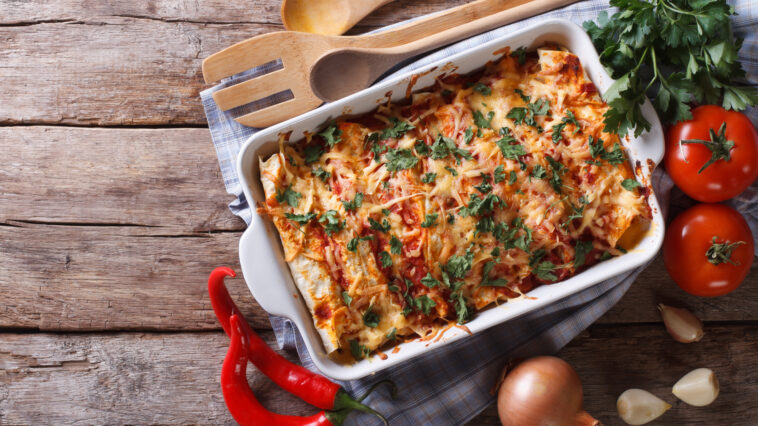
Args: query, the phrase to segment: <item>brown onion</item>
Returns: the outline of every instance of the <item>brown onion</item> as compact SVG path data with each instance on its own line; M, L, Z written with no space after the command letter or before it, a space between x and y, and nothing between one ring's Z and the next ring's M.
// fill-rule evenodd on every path
M528 426L535 425L578 426L599 425L600 423L582 409L583 398L581 382L575 370L567 363L559 358L548 356L541 356L526 360L515 367L506 377L498 393L498 412L501 423L505 426Z

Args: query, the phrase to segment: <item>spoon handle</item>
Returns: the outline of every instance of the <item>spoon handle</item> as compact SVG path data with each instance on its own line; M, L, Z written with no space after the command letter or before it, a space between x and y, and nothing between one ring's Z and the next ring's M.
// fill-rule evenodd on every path
M395 28L378 33L354 37L350 37L352 47L369 48L383 48L404 45L421 39L425 39L456 28L504 10L510 9L529 2L538 3L551 3L555 0L476 0L476 1L452 8L443 11L411 22Z

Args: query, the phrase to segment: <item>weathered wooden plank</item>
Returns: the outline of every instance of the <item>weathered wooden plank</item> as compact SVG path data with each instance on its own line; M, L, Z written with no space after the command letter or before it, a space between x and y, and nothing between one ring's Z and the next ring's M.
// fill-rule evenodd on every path
M22 224L22 227L0 225L0 328L35 328L43 330L198 330L219 328L207 296L207 276L215 266L227 265L239 271L237 252L238 233L216 233L197 236L155 236L150 234L150 228L101 226L58 226ZM254 301L242 279L227 280L230 290L248 319L257 326L269 327L266 314Z
M638 325L622 327L594 326L574 340L558 354L573 365L583 381L585 409L606 425L624 425L616 414L615 401L625 389L636 387L648 390L674 406L653 424L680 425L755 425L758 421L758 400L754 397L758 392L758 367L754 361L758 348L758 327L754 325L714 326L701 342L688 345L673 342L661 326ZM671 395L671 387L682 376L694 368L706 367L714 370L721 386L719 398L709 407L690 407ZM470 424L494 425L498 424L496 407L491 406Z
M140 0L129 2L95 2L84 0L60 0L54 3L40 0L19 2L5 1L0 2L0 25L21 25L49 21L70 20L74 21L97 17L132 17L173 22L224 23L256 23L281 24L280 11L281 0L259 0L252 2L231 2L220 0ZM391 3L374 12L360 23L361 26L380 26L463 4L468 0L426 0L422 2L414 0L400 0Z
M0 127L0 151L4 155L0 166L0 224L21 220L41 222L102 224L124 224L150 226L150 234L189 234L225 230L244 230L244 223L229 212L227 205L233 198L226 193L208 129L103 129L41 126L21 127Z
M740 287L730 294L713 298L705 298L690 295L679 288L669 276L663 264L662 256L659 254L648 268L643 271L619 303L599 319L598 323L625 323L656 322L661 320L660 315L656 307L659 302L688 308L700 318L706 321L723 321L758 320L758 262L754 262L750 272Z
M117 423L231 423L220 394L218 375L228 340L222 333L119 333L115 334L0 334L0 418L4 424ZM758 400L752 397L758 390L758 367L753 360L758 348L758 325L716 326L703 341L692 345L677 344L670 339L661 326L635 325L624 327L593 326L558 354L576 368L583 382L586 409L607 425L622 424L616 415L615 402L619 394L631 386L647 389L675 406L657 424L720 424L751 425L758 419ZM689 370L703 366L714 369L721 384L721 394L714 404L706 408L688 407L670 394L670 386ZM282 391L251 367L249 378L254 390L267 408L278 412L303 415L316 411ZM494 407L474 419L471 424L498 424ZM271 331L261 333L269 344L274 345Z
M4 102L0 103L0 124L34 123L39 124L130 125L206 124L198 94L206 86L202 81L200 66L202 59L234 43L255 35L281 29L278 16L276 2L270 1L255 5L214 0L174 2L93 2L69 0L66 5L46 2L0 2L0 68L0 78L3 82ZM373 25L382 25L450 6L449 2L439 0L431 5L421 5L425 2L405 2L393 6L373 20Z

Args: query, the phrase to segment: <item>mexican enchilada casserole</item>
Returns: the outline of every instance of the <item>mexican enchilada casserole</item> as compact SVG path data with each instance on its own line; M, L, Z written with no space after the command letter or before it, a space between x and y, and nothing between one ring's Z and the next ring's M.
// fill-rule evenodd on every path
M549 46L532 53L516 49L472 75L448 75L403 102L382 104L372 114L339 118L294 144L286 143L289 135L281 135L279 153L259 161L265 198L258 211L270 217L279 232L286 260L329 354L350 354L358 360L392 342L415 337L428 337L453 324L463 324L479 310L522 296L536 286L562 281L593 264L623 252L618 242L627 230L645 223L652 215L646 199L650 190L637 182L617 135L604 132L603 115L608 109L574 54Z

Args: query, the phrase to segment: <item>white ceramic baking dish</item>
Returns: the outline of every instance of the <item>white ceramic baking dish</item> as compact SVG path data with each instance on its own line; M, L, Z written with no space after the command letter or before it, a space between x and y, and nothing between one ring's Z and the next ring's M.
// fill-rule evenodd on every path
M283 252L278 234L272 222L253 212L251 224L241 238L239 248L241 266L248 287L260 305L271 314L289 318L296 324L317 367L325 374L336 379L348 380L360 378L437 349L469 335L463 330L451 327L439 341L413 341L402 343L399 351L388 351L384 360L374 356L351 365L339 364L328 357L310 314L292 278L287 264L283 259ZM386 101L386 94L391 90L394 102L404 95L412 76L405 74L257 133L245 143L238 158L238 170L245 196L252 207L264 200L258 167L258 157L267 157L278 150L277 137L280 133L292 132L291 141L298 141L305 131L314 132L330 119L346 114L361 114L375 109L379 103ZM502 53L495 53L506 46L536 48L548 42L557 43L578 55L589 77L603 94L613 82L600 64L598 55L586 33L578 26L566 20L551 19L460 53L416 71L420 75L413 88L420 89L429 86L453 64L459 73L468 73L499 57ZM658 252L664 235L664 221L656 198L652 194L649 199L653 214L652 226L636 248L623 255L598 264L562 282L538 287L529 293L530 297L511 301L478 313L466 326L474 334L555 302L609 278L644 264ZM664 149L662 128L651 104L648 100L643 108L644 117L652 124L652 130L638 138L627 138L623 143L633 164L642 164L637 169L638 179L649 183L653 165L662 159Z

